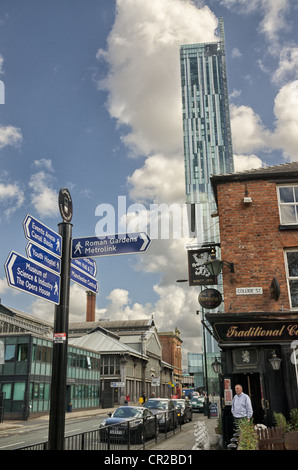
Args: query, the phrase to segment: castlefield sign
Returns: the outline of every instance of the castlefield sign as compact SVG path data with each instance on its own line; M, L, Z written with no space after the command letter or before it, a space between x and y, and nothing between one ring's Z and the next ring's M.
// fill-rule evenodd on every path
M213 329L221 343L236 342L275 342L290 342L298 338L298 321L292 320L283 320L281 321L271 321L249 322L218 322L213 325Z

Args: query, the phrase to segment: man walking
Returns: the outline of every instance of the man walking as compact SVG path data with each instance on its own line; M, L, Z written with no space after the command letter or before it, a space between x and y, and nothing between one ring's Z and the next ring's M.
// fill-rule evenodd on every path
M232 407L231 411L234 418L234 422L235 422L239 419L247 418L249 421L253 414L253 411L250 398L247 394L244 393L241 385L237 384L235 387L235 390L236 394L233 398L232 403Z

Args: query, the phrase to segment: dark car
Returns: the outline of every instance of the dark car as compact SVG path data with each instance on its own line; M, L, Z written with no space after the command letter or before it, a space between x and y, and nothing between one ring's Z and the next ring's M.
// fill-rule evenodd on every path
M146 408L139 406L121 406L115 410L113 414L109 413L109 417L100 423L100 433L101 439L115 439L128 441L128 437L131 443L141 443L145 441L145 439L157 436L159 431L158 422L152 412Z
M178 415L179 423L183 424L187 422L192 420L192 410L188 401L189 400L181 399L173 399L173 402L178 410Z
M204 412L204 404L205 400L204 397L196 396L190 400L190 405L193 412Z
M177 426L178 419L178 415L177 410L174 403L171 399L161 398L149 398L144 405L145 408L150 410L153 414L157 415L159 424L159 429L162 431L167 431Z

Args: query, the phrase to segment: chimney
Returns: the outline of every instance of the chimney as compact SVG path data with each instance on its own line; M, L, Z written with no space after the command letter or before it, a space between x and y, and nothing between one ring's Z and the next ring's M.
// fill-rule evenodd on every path
M96 294L91 291L87 291L86 293L87 297L86 319L86 322L94 322L95 320L95 314L96 298Z

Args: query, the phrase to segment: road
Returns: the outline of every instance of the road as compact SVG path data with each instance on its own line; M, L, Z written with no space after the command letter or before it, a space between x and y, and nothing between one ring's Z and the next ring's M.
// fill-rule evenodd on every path
M21 447L46 441L48 440L48 434L49 420L45 418L26 422L20 427L0 431L0 450L13 450ZM103 415L101 416L75 418L66 420L65 427L65 436L82 433L88 431L92 431L98 429L100 421L107 417Z

